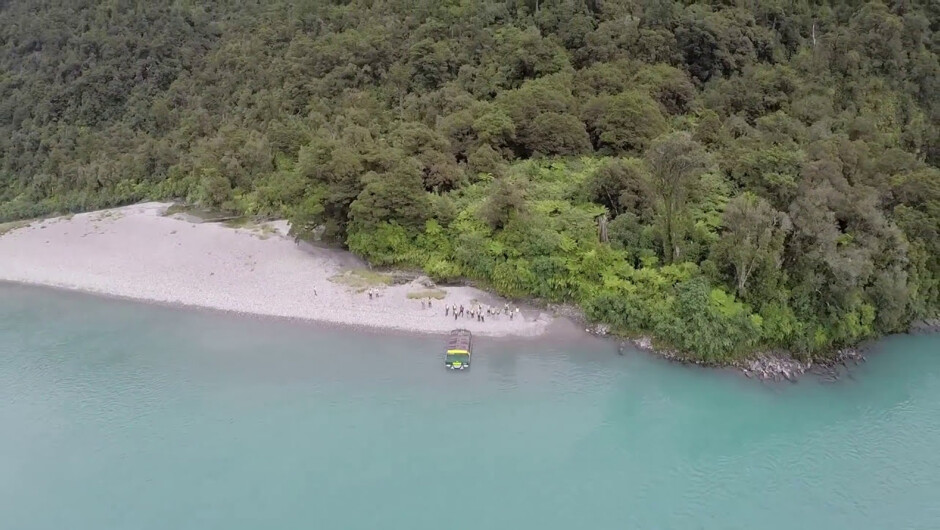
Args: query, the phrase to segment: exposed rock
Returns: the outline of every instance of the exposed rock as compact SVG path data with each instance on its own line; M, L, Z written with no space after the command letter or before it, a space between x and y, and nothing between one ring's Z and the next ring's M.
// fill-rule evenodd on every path
M913 334L924 333L935 333L940 332L940 319L925 319L912 322L908 331Z
M794 381L812 367L812 362L802 362L791 357L778 354L765 353L751 359L741 361L736 365L749 377L755 377L764 380L783 380Z
M557 317L562 317L571 319L576 322L586 322L584 314L578 307L570 304L548 304L546 308Z
M800 361L785 353L764 353L750 359L738 362L737 365L747 377L754 377L764 380L783 380L794 381L803 374L810 372L828 381L836 381L843 373L842 367L847 367L849 363L856 365L866 360L858 349L852 348L838 350L831 358L814 361Z
M645 336L641 336L631 340L632 344L637 348L641 350L653 353L670 361L685 362L691 362L697 364L701 364L694 361L690 361L678 352L673 350L661 349L654 347L651 337Z
M750 358L734 362L731 366L740 370L746 377L769 381L787 381L794 382L801 376L809 372L827 381L837 381L845 372L850 363L857 365L866 360L861 351L855 348L846 348L837 351L830 357L805 361L797 359L787 352L779 351L759 353ZM631 345L640 350L648 352L674 362L713 367L725 366L695 359L674 350L662 349L654 346L652 338L648 336L639 336L620 343L618 350L622 356L625 345Z
M391 285L405 285L412 282L416 279L416 275L412 273L408 272L400 271L393 271L388 274L391 280Z
M813 365L811 372L825 382L834 382L838 380L845 374L849 368L849 362L852 366L856 366L866 360L866 359L860 350L853 348L839 350L830 358L821 360Z
M846 348L838 351L834 357L834 362L846 365L846 363L851 361L855 366L867 360L859 349L853 348Z

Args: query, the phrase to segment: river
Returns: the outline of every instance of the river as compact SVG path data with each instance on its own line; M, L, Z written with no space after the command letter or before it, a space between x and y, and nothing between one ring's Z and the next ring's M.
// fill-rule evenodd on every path
M731 372L678 366L633 350L619 356L613 343L590 337L528 340L478 339L471 371L451 374L442 368L441 337L383 334L148 305L43 289L0 284L0 526L13 530L339 528L692 529L937 529L940 522L940 336L895 336L877 343L868 354L870 360L833 384L807 377L796 384L761 384Z

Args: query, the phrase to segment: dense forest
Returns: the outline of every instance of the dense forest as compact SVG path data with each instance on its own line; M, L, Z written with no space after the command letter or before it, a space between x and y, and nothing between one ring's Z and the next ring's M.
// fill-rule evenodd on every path
M21 0L0 4L0 221L113 206L149 199L176 199L253 216L289 218L297 237L334 241L378 265L419 268L440 281L471 279L506 295L578 303L588 316L625 333L652 333L660 342L704 361L723 362L759 349L783 348L813 357L938 315L940 297L940 3L923 0L872 2L805 0L393 0L227 1Z

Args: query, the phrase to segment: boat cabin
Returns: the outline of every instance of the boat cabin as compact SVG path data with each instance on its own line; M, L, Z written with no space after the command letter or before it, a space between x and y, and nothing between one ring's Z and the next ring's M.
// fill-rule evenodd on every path
M471 342L472 336L470 331L465 329L456 329L451 332L448 338L445 353L445 366L450 369L455 370L462 370L470 367L471 349Z

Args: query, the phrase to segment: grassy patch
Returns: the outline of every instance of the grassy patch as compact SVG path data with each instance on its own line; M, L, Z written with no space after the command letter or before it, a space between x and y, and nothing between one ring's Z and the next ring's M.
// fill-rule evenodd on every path
M24 228L30 225L30 221L12 221L5 223L0 223L0 236L2 236L9 232L20 228Z
M170 217L176 214L181 213L188 213L186 206L178 203L173 203L167 208L163 214L166 217Z
M251 231L252 235L262 240L266 240L277 234L277 228L269 223L256 223L251 217L244 216L223 221L222 224L227 227L235 229L242 229Z
M393 284L393 278L391 275L366 269L355 269L330 277L329 281L347 286L360 292L364 291L370 287L387 286Z
M125 214L121 212L110 210L99 212L93 219L94 221L117 220L123 218Z
M221 210L206 208L198 206L178 203L171 204L164 212L162 216L169 217L179 214L182 214L197 219L198 221L210 223L215 222L224 222L237 228L243 226L236 223L240 222L246 225L251 219L246 216L234 216Z
M266 240L277 233L276 228L270 224L261 224L253 229L256 236L263 240Z
M444 299L447 295L447 291L440 289L424 289L426 290L415 291L407 293L407 299L421 299L430 298L438 300Z

